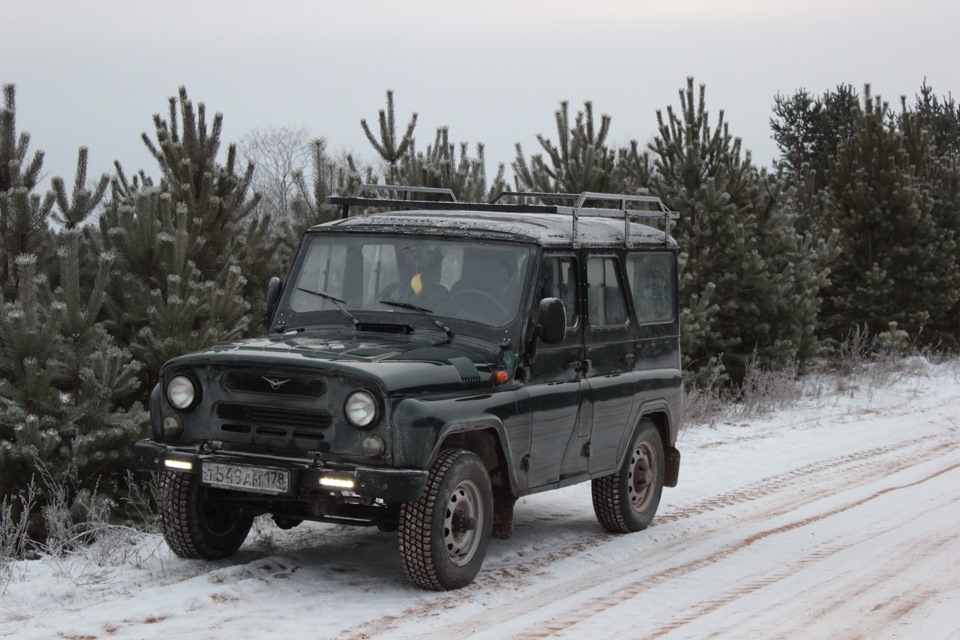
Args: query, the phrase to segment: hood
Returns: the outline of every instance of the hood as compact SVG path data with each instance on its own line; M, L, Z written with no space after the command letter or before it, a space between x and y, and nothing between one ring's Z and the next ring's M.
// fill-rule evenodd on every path
M497 371L507 369L507 361L514 361L512 352L503 352L494 344L474 338L457 336L450 341L441 340L442 334L399 335L338 329L312 330L262 338L249 339L211 347L204 351L175 358L166 363L164 370L188 366L218 365L254 369L268 372L272 369L311 368L335 374L361 377L373 381L388 394L462 389L466 386L489 387Z

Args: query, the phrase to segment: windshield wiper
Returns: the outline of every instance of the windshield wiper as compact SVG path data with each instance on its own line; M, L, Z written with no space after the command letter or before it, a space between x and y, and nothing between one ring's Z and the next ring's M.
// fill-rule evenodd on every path
M350 320L355 327L359 329L360 323L355 316L348 311L344 305L346 302L324 292L311 290L297 286L297 290L300 291L315 295L324 299L334 302L339 310Z
M380 300L379 302L382 304L399 308L418 311L434 323L440 329L445 332L449 339L453 338L454 334L450 328L434 316L432 314L430 310L421 307L408 302L395 301L389 300Z

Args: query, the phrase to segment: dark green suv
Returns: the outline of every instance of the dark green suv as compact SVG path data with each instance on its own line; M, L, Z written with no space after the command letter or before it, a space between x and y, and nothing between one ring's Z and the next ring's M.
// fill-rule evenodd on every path
M220 345L166 362L151 400L152 438L135 445L137 469L161 472L160 513L164 535L173 552L183 557L213 559L229 556L243 544L255 515L271 514L278 527L289 528L305 520L375 526L386 531L399 530L400 557L408 578L423 588L452 589L471 583L482 565L489 539L511 537L514 503L521 496L590 480L597 519L609 531L626 532L647 528L656 513L663 487L677 484L680 456L675 446L682 404L677 297L677 250L667 231L674 216L657 198L608 194L503 194L491 203L458 203L448 190L389 187L382 198L366 197L374 189L364 185L352 197L328 199L343 208L342 218L307 231L285 282L274 277L268 285L268 336Z

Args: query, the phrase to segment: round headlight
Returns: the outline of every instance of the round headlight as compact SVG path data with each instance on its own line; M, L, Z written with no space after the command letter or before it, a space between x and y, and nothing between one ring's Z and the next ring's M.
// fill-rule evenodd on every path
M367 391L358 391L353 393L347 398L344 409L347 420L354 426L358 428L365 428L371 426L375 421L377 417L377 403L373 396Z
M181 375L177 375L170 380L167 385L167 398L173 407L183 410L189 408L194 402L196 398L196 390L194 384L188 377Z

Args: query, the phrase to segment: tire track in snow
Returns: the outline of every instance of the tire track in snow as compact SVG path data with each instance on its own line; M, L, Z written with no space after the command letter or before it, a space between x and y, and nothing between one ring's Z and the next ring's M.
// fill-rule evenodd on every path
M862 485L953 450L958 443L957 433L952 432L926 440L912 441L913 448L905 450L902 442L873 448L820 461L760 480L744 487L676 509L668 509L653 522L658 525L693 519L711 512L742 505L785 493L790 499L746 518L737 513L736 522L738 527L768 519L820 499L824 489L849 488ZM592 550L622 536L603 533L539 552L536 556L526 555L522 561L486 568L472 585L464 590L441 594L426 604L406 610L401 614L383 617L344 631L344 637L361 640L392 634L411 621L431 617L436 617L474 600L477 591L500 593L516 590L527 581L525 577L558 562ZM575 580L564 582L531 598L525 598L498 609L497 620L514 619L603 584L613 579L641 571L655 560L659 554L655 553L625 564L608 565L588 574L578 574ZM708 558L702 558L664 573L646 577L643 589L701 568L713 562ZM493 616L486 612L456 620L458 627L476 630L490 628ZM579 618L556 629L549 625L550 632L541 636L542 623L514 637L544 637L577 623ZM633 596L612 597L600 599L609 608ZM788 493L799 486L816 486L819 491ZM683 539L702 538L703 529L683 534ZM448 633L442 632L425 638L446 638ZM598 611L582 615L584 619L596 615Z
M909 548L896 553L877 553L878 559L865 570L863 565L809 585L803 591L791 593L787 599L780 599L760 609L752 609L748 620L732 620L712 632L709 637L769 637L773 627L779 637L845 637L868 638L876 637L902 623L920 607L940 597L943 579L931 581L925 577L922 583L910 578L910 572L922 564L928 573L930 561L938 564L932 571L948 576L960 576L960 562L954 561L955 566L944 566L940 560L943 551L956 543L955 530L945 529L911 542ZM861 540L860 545L871 544L881 536L895 531L897 527L891 526L866 540ZM884 583L893 583L892 596L883 594ZM943 503L930 508L930 512L944 508ZM864 609L865 601L874 603L866 613ZM842 633L849 628L853 633Z
M872 478L880 472L884 473L909 467L914 463L927 457L927 451L911 451L897 460L897 468L892 468L884 455L902 451L902 442L853 453L809 464L778 475L765 478L755 482L749 486L705 499L684 507L669 509L655 519L657 523L668 523L757 500L779 493L801 484L815 484L818 477L827 475L837 477L834 473L838 468L864 472L866 477ZM935 450L954 445L955 438L942 437L928 449ZM838 485L847 483L837 481Z
M673 620L669 624L654 628L645 634L645 638L657 638L688 625L696 620L756 591L785 579L810 566L864 542L866 537L873 537L896 529L902 525L897 519L891 519L888 525L882 528L863 532L847 540L841 539L822 545L820 549L781 566L772 574L756 578L732 589L722 596L711 599L687 610L684 615ZM727 548L707 559L711 564L727 558L738 552L774 536L788 533L857 508L894 492L916 487L960 468L960 461L915 481L881 489L863 498L819 514L749 536L740 543ZM897 602L881 625L888 625L893 620L904 615L920 602L916 601L908 607L904 607L902 602ZM925 544L930 548L943 546L945 539L939 537ZM920 513L925 513L941 507L938 503ZM617 604L629 598L619 599L613 604Z

